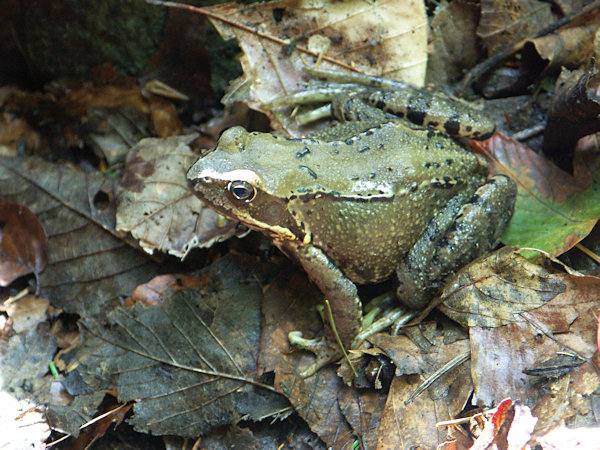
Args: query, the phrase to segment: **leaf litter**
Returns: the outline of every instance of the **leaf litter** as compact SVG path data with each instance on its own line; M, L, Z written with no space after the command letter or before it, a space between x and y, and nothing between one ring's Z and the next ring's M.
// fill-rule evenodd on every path
M163 293L158 303L150 306L138 302L129 306L116 308L108 315L108 323L105 327L84 326L82 335L83 345L62 356L71 371L78 371L92 392L113 385L120 402L133 402L133 416L126 420L139 431L194 437L245 417L256 420L271 416L276 417L287 408L287 401L258 379L256 366L260 335L260 301L262 297L260 267L249 257L224 257L197 274L201 285L194 288L173 288ZM98 368L102 368L102 375L98 378Z
M256 381L256 372L262 377L274 376L274 387L288 397L297 411L329 446L360 442L367 447L429 443L433 446L444 440L444 432L432 433L436 421L451 418L466 404L472 388L481 405L497 404L503 392L513 397L522 392L535 407L539 430L551 429L564 415L573 426L590 423L598 382L591 363L577 365L558 379L542 380L542 388L518 369L529 370L561 354L575 351L589 359L594 347L593 332L597 329L596 279L549 271L545 273L511 254L476 264L462 274L464 280L443 297L443 307L459 310L457 318L470 326L471 361L464 362L453 372L442 375L429 390L407 403L419 385L426 382L431 370L449 359L449 353L462 352L468 341L435 334L426 323L408 328L402 336L388 337L377 335L370 342L377 347L358 350L363 355L374 355L392 360L403 375L395 378L379 392L357 391L345 386L330 367L311 380L297 379L298 368L310 362L312 356L289 349L286 332L294 328L319 332L320 323L310 306L319 293L310 290L304 277L294 281L289 274L268 285L263 310L265 323L259 345L255 334L247 332L254 352L247 358L236 353L250 350L226 339L226 331L240 331L239 324L260 326L259 300L251 296L252 309L232 313L240 320L237 328L223 326L216 335L227 344L219 348L206 334L193 340L200 331L186 322L194 319L179 308L197 305L209 318L240 300L237 295L223 293L224 305L211 303L203 292L199 301L189 286L172 295L160 292L151 307L136 301L111 309L117 302L103 303L101 308L111 312L98 323L86 322L84 345L61 354L70 377L64 383L75 396L71 404L53 408L49 415L66 430L77 432L82 417L92 415L106 391L135 403L131 421L137 428L157 432L195 433L233 422L252 408L243 404L256 402L258 389L271 393L270 384ZM559 184L542 186L543 176L556 173L528 154L528 172L518 177L534 195L520 205L542 204L530 218L539 224L543 217L540 209L550 216L557 215L557 205L547 201L546 191L560 198L559 187L565 187L568 195L589 195L577 180L559 177ZM245 34L256 38L255 49L275 41L272 47L261 55L277 61L274 93L295 85L299 71L288 74L282 68L284 44L270 38L278 33L258 29L261 23L277 25L277 13L288 19L284 10L263 8L267 15L246 23ZM84 216L80 226L93 225L115 238L113 223L97 208L82 207L60 189L50 188L41 183L38 190L52 194L43 200L60 200L62 211L77 212L63 222ZM594 217L583 219L566 214L572 223L587 222L550 243L550 251L556 254L573 245L596 222ZM311 64L321 54L331 59L331 48L300 33L295 35L302 43L286 42L291 50L306 47L303 58ZM111 189L88 190L86 183L75 182L80 192L88 193L87 204L114 206ZM93 308L64 303L65 309L78 311L87 319L93 318ZM485 286L487 263L503 283ZM527 16L491 24L510 30ZM486 365L485 358L508 367L513 373L497 373L495 366ZM512 295L521 298L518 311L506 306ZM97 298L118 297L102 285ZM486 2L486 14L501 6L496 2ZM202 276L206 283L200 291L211 290L212 277ZM474 301L476 290L483 290L482 305ZM207 401L209 390L222 395L212 402ZM166 417L162 405L172 405L174 413ZM151 271L136 280L135 286L150 278ZM576 300L578 296L593 299L580 306ZM459 309L454 302L460 290L463 302ZM435 343L429 351L421 344L428 339ZM249 18L230 20L235 28ZM264 80L250 75L254 88ZM64 295L50 292L53 304ZM10 176L29 170L15 169L11 165ZM514 223L527 224L525 214ZM35 187L40 174L28 180ZM497 341L503 351L492 353ZM375 55L375 44L365 56ZM70 241L61 244L58 248L69 248ZM437 349L443 341L447 353ZM289 411L284 402L278 411ZM213 372L206 360L219 370ZM497 149L508 147L495 142ZM90 294L83 298L96 302ZM494 305L494 299L506 305ZM533 169L543 167L538 175ZM376 63L388 60L378 57Z

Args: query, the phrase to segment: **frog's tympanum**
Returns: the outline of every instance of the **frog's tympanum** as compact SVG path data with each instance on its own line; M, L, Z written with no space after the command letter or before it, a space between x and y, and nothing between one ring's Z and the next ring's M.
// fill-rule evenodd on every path
M400 113L418 119L419 125L405 123L388 112L399 113L393 104L394 92L378 91L335 100L332 105L341 119L355 118L304 139L284 138L234 127L224 132L213 150L203 156L192 166L187 175L195 193L211 207L223 214L267 235L285 254L299 262L329 301L337 331L343 345L348 349L360 330L362 311L355 284L380 282L395 273L400 283L396 293L402 302L413 309L425 306L441 287L445 279L461 267L497 245L512 213L516 192L515 183L503 175L487 179L488 170L485 164L442 132L420 126L434 123L442 130L460 132L464 127L469 135L490 136L494 125L479 129L471 117L478 113L457 102L444 119L431 119L426 110L407 110ZM303 374L308 375L324 364L340 356L339 347L329 328L325 340L321 341L316 364ZM472 122L468 126L458 121L462 115Z

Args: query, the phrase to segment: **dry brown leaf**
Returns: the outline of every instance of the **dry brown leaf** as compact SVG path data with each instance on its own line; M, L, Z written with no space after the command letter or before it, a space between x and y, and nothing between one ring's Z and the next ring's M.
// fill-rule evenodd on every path
M333 365L321 369L314 377L301 378L298 373L314 362L314 356L305 351L295 350L289 345L288 332L300 330L307 333L306 337L314 337L319 333L322 323L314 307L319 301L322 295L297 268L288 267L279 272L265 290L262 306L263 322L258 366L260 373L275 372L274 386L287 397L294 408L314 432L328 445L342 448L355 440L352 430L342 414L338 405L338 395L344 386Z
M381 0L377 1L351 0L342 2L286 0L242 6L234 2L209 8L211 21L225 39L236 37L243 51L242 65L246 78L251 84L249 103L252 108L259 108L261 103L297 89L304 66L314 66L317 61L317 55L322 53L322 68L353 68L361 72L406 81L418 86L423 84L426 65L427 23L423 1L395 0Z
M207 247L218 241L224 240L234 235L236 231L236 224L224 218L205 206L188 189L186 178L187 170L197 158L188 145L196 138L195 134L161 139L143 139L129 153L124 174L117 192L118 204L116 219L116 230L130 232L134 238L138 239L141 247L149 253L157 250L169 253L178 257L183 257L192 249L198 247Z
M123 298L130 294L136 286L148 280L154 275L157 268L135 245L118 236L114 229L114 190L116 181L97 173L84 173L64 164L52 164L38 158L19 159L0 158L0 198L14 201L18 199L36 213L48 236L48 266L40 275L41 292L54 306L90 319L104 316L112 305L121 304Z
M563 66L569 68L577 68L582 64L588 62L590 57L594 55L594 41L596 32L600 24L600 22L596 21L581 26L561 29L554 33L533 39L525 44L523 48L523 59L525 64L530 63L529 58L536 58L535 64L540 64L541 59L544 69L559 69Z
M344 386L338 394L338 401L339 407L344 417L348 422L361 443L363 448L368 449L376 449L378 440L380 420L386 403L386 396L380 392L371 390L359 390L353 387Z
M436 10L431 22L433 51L430 52L427 68L427 76L426 80L428 84L440 85L463 76L464 70L471 67L476 63L478 54L476 29L479 18L479 8L474 4L466 2L442 2Z
M469 376L469 363L461 365L458 369L444 375L437 381L429 389L409 403L405 403L417 387L426 380L427 376L395 377L390 388L385 408L378 431L379 437L377 448L415 448L420 446L424 448L433 448L445 441L446 429L436 427L437 422L453 418L463 407L470 394L470 387L468 382L466 389L464 385Z
M49 304L48 299L29 294L19 298L12 302L8 302L0 306L0 310L5 311L12 321L12 327L16 333L34 329L40 323L47 319L47 311Z
M473 379L475 386L475 398L479 405L492 405L506 397L529 399L534 414L540 419L536 429L539 433L549 429L562 421L573 426L594 424L594 393L600 386L600 378L590 362L581 363L590 359L596 350L597 316L600 305L600 279L588 276L579 276L561 271L554 266L554 270L548 271L547 277L561 283L565 287L539 308L515 314L515 322L496 328L475 326L470 329ZM578 363L545 372L548 376L542 378L529 376L524 374L552 359L560 354L578 355ZM512 280L516 285L520 280Z
M445 314L462 325L470 327L474 326L495 327L510 323L523 321L519 314L539 307L554 298L565 290L565 286L561 279L555 277L543 267L531 263L513 249L505 247L483 258L478 259L461 270L444 288L441 295L443 302L438 308Z
M549 3L537 0L481 0L481 18L477 34L482 40L488 51L488 56L491 56L521 40L533 36L543 28L553 22Z

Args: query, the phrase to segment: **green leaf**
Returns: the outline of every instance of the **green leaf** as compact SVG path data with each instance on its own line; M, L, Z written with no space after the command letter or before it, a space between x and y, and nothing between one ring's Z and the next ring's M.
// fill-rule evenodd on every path
M472 147L489 158L492 172L506 174L518 183L518 194L513 217L502 239L505 244L541 249L556 256L568 250L588 235L600 217L600 172L592 169L594 162L582 159L576 167L577 176L573 176L563 171L519 142L510 139L497 132L492 138L483 142L472 142Z

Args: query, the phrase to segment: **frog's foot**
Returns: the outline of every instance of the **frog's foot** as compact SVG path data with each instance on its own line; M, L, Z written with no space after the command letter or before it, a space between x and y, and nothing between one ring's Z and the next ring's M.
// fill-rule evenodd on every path
M309 351L315 355L316 361L299 374L304 378L307 378L315 374L321 368L337 360L343 355L339 348L333 348L328 343L324 337L317 339L307 339L302 337L302 333L298 331L293 331L288 334L288 338L291 344L301 349Z

